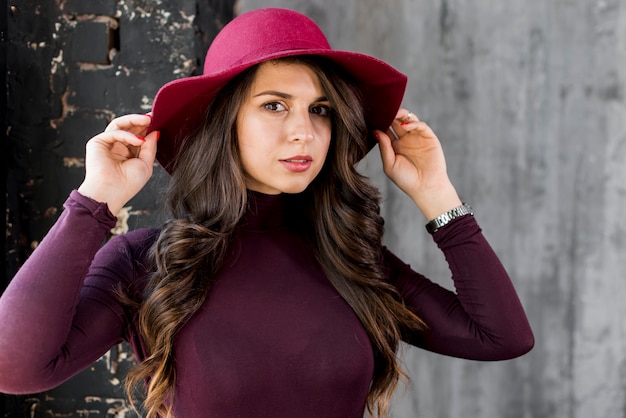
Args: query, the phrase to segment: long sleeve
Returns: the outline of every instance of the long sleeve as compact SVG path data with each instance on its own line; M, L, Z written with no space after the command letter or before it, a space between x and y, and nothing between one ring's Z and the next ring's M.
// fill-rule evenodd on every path
M11 393L34 393L52 388L91 364L115 344L122 340L124 321L120 313L101 300L96 288L83 285L96 253L102 246L108 232L115 224L115 218L104 204L93 201L74 191L64 204L65 209L49 232L12 280L0 299L0 392Z
M483 235L473 216L465 216L454 221L434 234L433 238L444 254L450 269L456 292L445 289L418 273L387 250L384 257L387 270L391 280L399 290L405 302L428 326L427 330L412 334L407 340L410 344L445 355L476 360L500 360L518 357L529 351L534 346L534 337L524 310L508 274L495 253Z

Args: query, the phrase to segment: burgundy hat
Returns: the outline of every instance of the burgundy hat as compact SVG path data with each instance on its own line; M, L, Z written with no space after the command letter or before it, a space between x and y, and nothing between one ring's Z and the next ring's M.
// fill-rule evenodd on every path
M360 53L332 49L323 33L312 19L296 11L280 8L264 8L243 13L232 20L218 33L207 52L203 74L172 81L161 87L154 100L152 111L152 122L148 131L159 130L160 134L156 158L167 172L173 173L177 153L182 140L194 130L202 119L207 108L220 89L234 77L251 66L275 58L299 55L316 55L325 57L343 67L355 80L364 100L365 119L370 130L375 129L387 130L395 116L403 98L407 81L407 77L380 59Z

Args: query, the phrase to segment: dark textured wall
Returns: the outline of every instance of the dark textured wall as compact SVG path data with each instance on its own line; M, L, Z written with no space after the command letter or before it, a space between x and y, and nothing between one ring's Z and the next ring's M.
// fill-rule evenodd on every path
M68 193L81 182L84 169L84 145L89 138L102 130L113 117L128 113L143 113L150 110L153 97L161 85L173 79L201 73L206 48L221 26L233 17L233 0L195 0L61 0L53 1L15 0L3 4L2 49L6 51L6 91L2 114L7 133L6 150L6 196L5 285L58 217ZM135 362L126 345L122 343L89 368L59 387L45 393L26 396L3 396L1 406L4 417L131 417L122 389L125 372ZM118 226L112 234L154 223L160 216L160 193L167 181L167 175L157 166L153 180L118 216Z

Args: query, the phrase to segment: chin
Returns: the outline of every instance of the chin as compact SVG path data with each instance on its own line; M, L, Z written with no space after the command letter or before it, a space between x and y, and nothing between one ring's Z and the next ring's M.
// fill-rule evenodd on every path
M310 184L310 182L309 182L305 184L297 184L286 186L282 188L280 188L281 192L287 194L297 194L302 192L306 190Z
M282 190L282 193L287 194L297 194L301 193L306 190L306 187L302 188L288 188L284 190Z
M309 187L313 180L303 179L302 178L298 179L291 178L286 181L270 183L250 182L247 183L247 189L255 191L265 194L297 194L303 192Z

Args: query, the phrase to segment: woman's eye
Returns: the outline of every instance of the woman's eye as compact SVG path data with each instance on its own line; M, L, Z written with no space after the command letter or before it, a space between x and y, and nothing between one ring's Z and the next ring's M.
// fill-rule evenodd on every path
M263 107L267 110L274 112L277 112L285 110L285 106L282 103L278 102L270 102L263 105Z
M329 106L323 105L315 105L310 108L311 113L313 113L322 116L327 116L330 114L331 110Z

